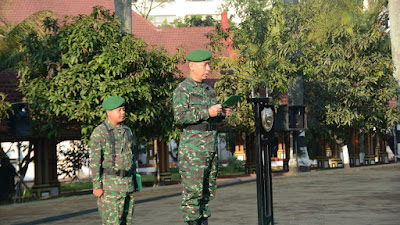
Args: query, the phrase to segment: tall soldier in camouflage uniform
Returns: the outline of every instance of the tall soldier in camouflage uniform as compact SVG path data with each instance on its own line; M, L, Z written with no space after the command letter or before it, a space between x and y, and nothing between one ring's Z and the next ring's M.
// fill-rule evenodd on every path
M93 176L93 194L98 197L98 208L103 224L132 224L133 211L134 205L134 175L136 164L135 157L133 136L130 128L121 123L124 119L125 115L124 98L113 96L106 99L102 104L103 109L106 110L107 119L94 129L90 139L91 159L91 168Z
M211 216L208 202L214 197L216 189L216 180L218 169L217 153L215 149L217 132L215 129L216 123L220 122L225 116L231 115L231 108L222 109L221 105L217 103L214 91L211 87L202 82L210 73L210 60L212 53L207 50L198 49L190 52L186 57L189 62L190 74L174 91L173 97L174 111L174 116L177 123L183 126L184 129L180 140L178 158L179 156L180 172L183 184L182 203L181 208L184 219L188 224L208 224L207 218Z

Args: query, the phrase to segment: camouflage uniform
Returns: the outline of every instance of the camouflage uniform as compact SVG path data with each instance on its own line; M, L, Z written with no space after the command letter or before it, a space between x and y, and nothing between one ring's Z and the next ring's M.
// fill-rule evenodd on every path
M131 130L126 126L122 124L118 127L114 126L107 120L95 128L90 138L91 160L91 168L93 176L93 189L104 189L104 195L98 199L98 208L103 224L132 224L132 220L134 204L134 199L133 195L134 189L133 173L136 165L135 161L133 136ZM113 162L111 140L107 129L113 132L115 140L115 157ZM120 172L117 174L110 174L110 170Z
M214 197L216 189L216 180L218 169L218 162L215 149L217 130L204 130L188 129L188 125L201 124L206 124L211 125L221 121L222 117L218 116L213 118L209 117L208 108L217 103L214 91L211 87L206 84L194 81L189 75L174 91L173 97L174 111L174 115L176 122L184 127L180 140L178 158L179 156L180 172L183 185L182 202L181 209L185 221L194 221L204 217L206 218L211 216L208 202Z

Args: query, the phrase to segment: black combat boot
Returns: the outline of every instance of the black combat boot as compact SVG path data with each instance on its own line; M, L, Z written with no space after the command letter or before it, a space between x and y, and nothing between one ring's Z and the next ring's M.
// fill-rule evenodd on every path
M198 220L198 225L208 225L208 218L206 217L204 217Z

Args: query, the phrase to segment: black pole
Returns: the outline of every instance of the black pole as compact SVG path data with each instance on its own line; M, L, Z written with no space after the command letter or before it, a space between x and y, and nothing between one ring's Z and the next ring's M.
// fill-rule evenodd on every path
M257 197L258 219L258 224L260 225L264 225L264 217L265 213L264 204L265 206L264 199L265 201L264 179L263 167L264 167L262 158L263 158L261 143L261 124L259 123L258 122L260 118L260 104L256 102L255 109L256 131L256 158L257 162L256 167L256 173L257 193Z
M266 197L265 201L267 216L265 225L266 224L273 224L273 211L272 190L272 180L271 159L271 154L273 147L273 143L274 131L267 133L265 139L261 141L265 147L264 156L264 170L265 178L264 180L266 189L265 191Z
M271 108L273 113L273 106L267 104L271 101L271 98L251 98L250 101L256 103L254 108L255 112L256 137L256 161L257 159L256 171L257 197L258 219L258 225L274 225L273 218L272 195L272 185L271 162L271 151L273 147L273 141L274 131L273 126L271 130L266 131L262 125L262 111L266 108Z

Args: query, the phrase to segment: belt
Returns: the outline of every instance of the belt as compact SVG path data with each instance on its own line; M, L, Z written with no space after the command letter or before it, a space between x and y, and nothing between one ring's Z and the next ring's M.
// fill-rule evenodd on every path
M115 175L121 177L126 177L131 176L133 175L132 171L120 170L115 170L106 168L106 169L103 170L103 173L107 175Z
M183 128L186 130L192 130L205 131L209 131L216 130L217 126L213 124L196 124L192 125L188 125Z

